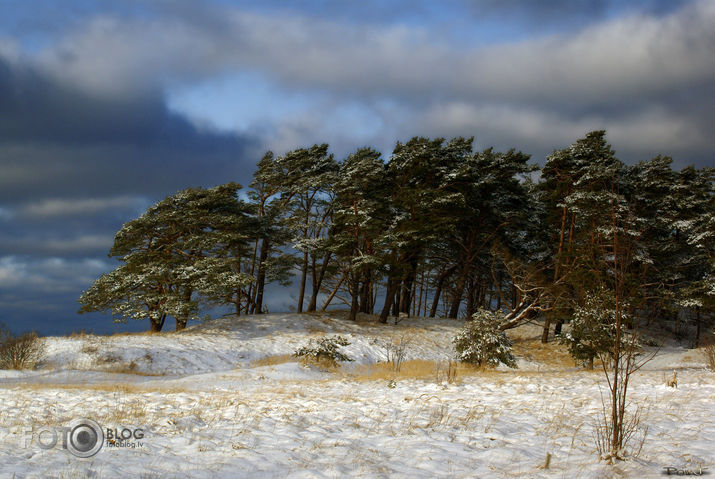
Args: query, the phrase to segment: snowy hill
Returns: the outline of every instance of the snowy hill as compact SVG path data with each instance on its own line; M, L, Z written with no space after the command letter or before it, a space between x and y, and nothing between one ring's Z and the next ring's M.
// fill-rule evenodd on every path
M642 423L649 428L640 456L611 467L598 460L592 436L607 386L602 373L577 369L557 344L539 345L537 324L510 330L520 368L515 370L472 371L460 368L455 382L447 381L448 360L454 357L451 341L462 324L451 320L406 319L395 325L381 325L366 317L354 324L335 313L319 315L276 314L216 320L175 333L44 338L46 354L42 367L34 371L0 371L0 478L45 477L466 477L660 477L664 467L708 467L713 463L715 374L706 370L699 352L670 346L633 378L630 394L633 404L644 407ZM90 459L78 459L60 446L45 450L34 441L23 448L28 428L58 428L78 417L87 417L112 430L143 430L143 439L127 441L127 447L105 447ZM355 361L336 369L305 365L290 355L311 339L339 334L352 343L341 350ZM387 345L402 341L406 345L404 369L398 374L384 365ZM678 370L678 389L665 387L664 377ZM552 455L548 470L543 467L547 452Z

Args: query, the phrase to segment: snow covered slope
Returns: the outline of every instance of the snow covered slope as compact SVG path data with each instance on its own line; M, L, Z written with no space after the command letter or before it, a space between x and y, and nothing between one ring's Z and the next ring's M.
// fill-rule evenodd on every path
M694 468L712 466L715 440L715 374L706 370L697 351L669 348L634 377L630 394L633 404L643 407L642 425L649 428L640 456L611 467L599 461L592 437L607 386L602 374L575 369L572 363L556 359L556 348L536 353L517 343L520 369L474 372L460 370L456 383L446 382L446 361L454 355L450 342L462 324L448 320L408 319L396 325L381 325L368 321L349 323L340 314L324 315L273 314L264 316L221 319L189 328L181 333L46 338L46 358L40 370L24 372L0 371L0 478L47 477L464 477L660 477L664 467ZM110 430L142 430L144 437L105 447L89 459L79 459L62 448L60 440L53 449L42 449L27 430L58 429L78 417L91 418ZM302 364L289 356L311 338L340 334L352 343L342 350L355 361L339 370L326 370ZM395 375L371 368L385 357L385 341L406 341L406 358L428 373ZM538 336L538 326L526 326L511 334L522 339ZM665 387L664 377L678 370L678 389ZM547 452L552 455L548 470L543 467Z

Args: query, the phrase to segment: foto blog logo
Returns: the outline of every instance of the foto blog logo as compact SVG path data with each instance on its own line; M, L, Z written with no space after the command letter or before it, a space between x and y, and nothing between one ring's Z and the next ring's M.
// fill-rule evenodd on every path
M65 449L75 456L82 458L86 458L94 456L102 447L104 443L104 434L102 429L97 422L86 418L75 418L65 427L54 427L56 428L45 427L37 429L31 428L27 428L23 430L24 447L26 448L33 442L37 444L41 449L48 450L54 448L59 444Z

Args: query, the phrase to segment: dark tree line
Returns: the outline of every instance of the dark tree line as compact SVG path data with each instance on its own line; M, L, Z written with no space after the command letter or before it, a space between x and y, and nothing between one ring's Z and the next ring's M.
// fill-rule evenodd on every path
M383 323L391 315L470 317L480 309L505 311L504 330L539 315L546 317L543 340L547 341L553 324L557 332L595 292L617 288L628 297L628 317L651 322L668 315L693 314L698 325L712 317L714 292L713 249L715 230L712 168L673 170L667 156L629 166L617 159L602 131L593 131L564 150L554 151L540 170L522 151L473 151L473 138L436 139L416 138L397 144L387 160L372 148L360 148L339 163L324 144L293 150L279 157L268 151L259 162L246 194L233 182L210 189L187 189L159 202L140 217L125 224L117 234L110 255L121 260L121 266L98 279L80 298L81 311L111 311L118 320L150 318L152 330L160 331L167 317L174 317L180 330L205 307L230 305L236 315L264 313L266 284L298 283L297 312L310 312L343 302L354 320L359 312L378 315ZM615 250L613 238L622 242Z

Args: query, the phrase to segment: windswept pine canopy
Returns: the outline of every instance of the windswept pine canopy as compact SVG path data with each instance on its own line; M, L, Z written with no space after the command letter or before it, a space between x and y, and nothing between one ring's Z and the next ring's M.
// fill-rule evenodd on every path
M541 169L520 151L473 150L473 138L433 139L415 137L405 143L398 142L388 159L370 147L359 148L338 163L325 144L297 149L278 156L268 151L258 163L250 189L244 194L235 182L209 189L189 188L153 205L140 217L127 223L117 234L110 255L121 260L121 266L98 279L81 297L82 311L111 311L118 320L149 318L154 331L161 329L167 317L174 317L180 330L204 308L230 306L236 315L263 313L267 283L297 284L296 311L313 311L343 302L354 320L358 313L378 314L384 323L390 315L469 317L481 309L503 312L502 330L539 315L546 317L543 340L547 341L552 323L559 334L563 323L617 287L627 297L629 322L691 312L699 325L712 317L714 292L713 277L714 212L712 168L672 170L670 158L661 156L629 167L618 158L601 131L593 131L567 148L552 152Z

